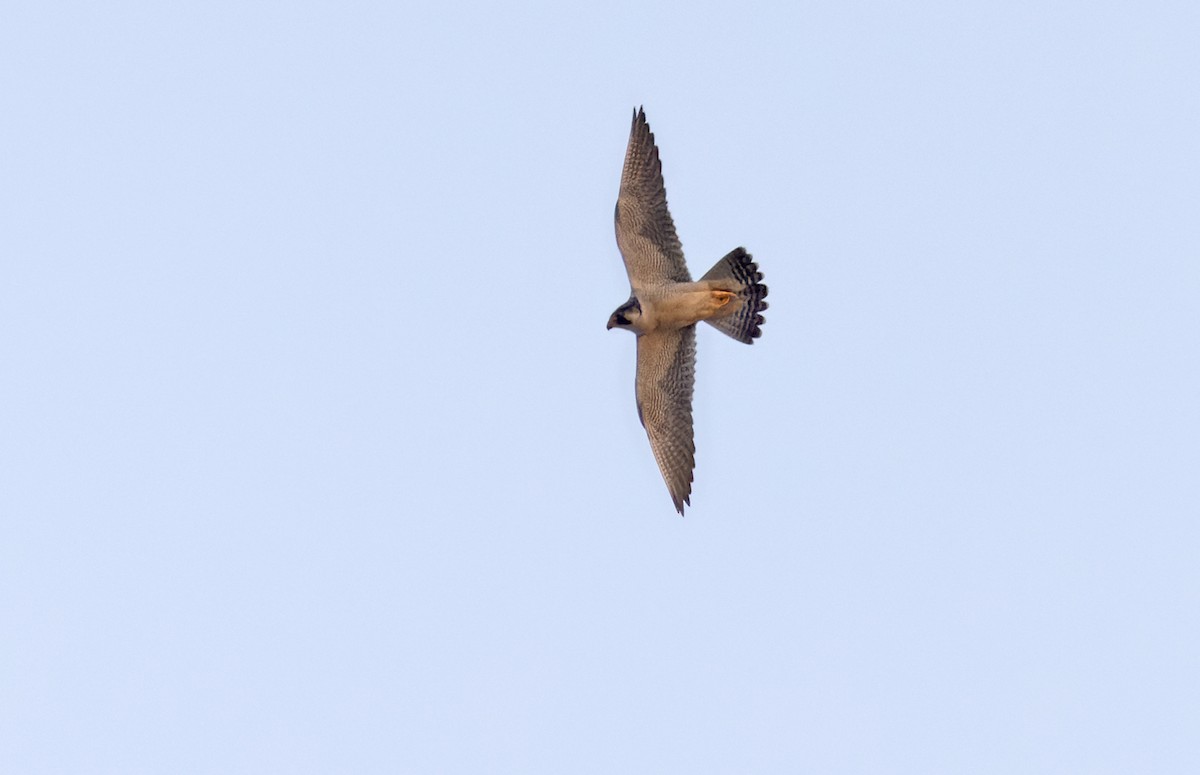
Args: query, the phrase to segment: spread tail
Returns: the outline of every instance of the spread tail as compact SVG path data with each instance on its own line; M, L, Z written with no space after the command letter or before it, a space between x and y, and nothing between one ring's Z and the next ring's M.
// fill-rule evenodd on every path
M765 321L761 314L769 306L765 300L768 290L761 282L763 278L752 258L743 248L739 247L725 256L702 277L701 281L712 281L735 292L740 303L732 313L726 316L706 319L705 321L722 332L743 343L752 344L754 339L762 335L760 327Z

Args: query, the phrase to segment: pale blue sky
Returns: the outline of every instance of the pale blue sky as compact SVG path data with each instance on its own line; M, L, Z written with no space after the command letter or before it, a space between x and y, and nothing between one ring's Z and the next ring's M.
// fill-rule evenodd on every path
M1194 773L1200 770L1200 217L1200 14L1193 3L653 3L537 4L13 2L0 17L0 770L16 773L619 773ZM699 334L696 485L687 518L676 516L635 414L632 337L604 324L629 293L611 222L631 108L643 103L660 143L673 216L694 272L741 244L755 254L772 292L763 338L748 348L705 328Z

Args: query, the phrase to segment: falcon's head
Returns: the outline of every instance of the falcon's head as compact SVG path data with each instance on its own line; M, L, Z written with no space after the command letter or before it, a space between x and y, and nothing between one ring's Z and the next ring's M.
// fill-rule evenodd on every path
M636 297L631 297L630 300L616 310L609 319L606 328L610 330L615 327L629 330L633 330L636 334L636 326L640 321L642 314L641 306Z

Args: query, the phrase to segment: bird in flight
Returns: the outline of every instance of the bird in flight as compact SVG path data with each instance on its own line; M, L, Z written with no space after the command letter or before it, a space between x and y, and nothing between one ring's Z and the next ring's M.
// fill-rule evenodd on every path
M606 327L627 329L638 337L635 388L638 413L677 511L682 515L685 504L689 505L695 453L692 412L695 365L695 325L702 320L736 340L748 344L761 335L767 292L758 268L744 248L738 247L722 258L696 283L691 279L668 207L658 149L642 108L634 113L615 212L616 238L631 285L631 297L613 312Z

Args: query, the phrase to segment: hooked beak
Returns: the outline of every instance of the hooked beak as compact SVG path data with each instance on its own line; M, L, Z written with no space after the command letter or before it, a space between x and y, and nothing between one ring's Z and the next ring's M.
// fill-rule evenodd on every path
M606 327L606 330L611 330L615 325L614 318L610 317Z

